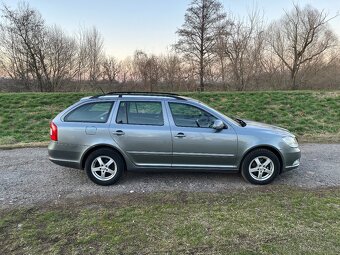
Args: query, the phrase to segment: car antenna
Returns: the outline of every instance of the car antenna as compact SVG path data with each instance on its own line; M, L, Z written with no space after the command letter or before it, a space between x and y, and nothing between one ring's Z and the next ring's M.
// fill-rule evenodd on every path
M105 93L103 89L99 86L100 89L103 94L105 95Z

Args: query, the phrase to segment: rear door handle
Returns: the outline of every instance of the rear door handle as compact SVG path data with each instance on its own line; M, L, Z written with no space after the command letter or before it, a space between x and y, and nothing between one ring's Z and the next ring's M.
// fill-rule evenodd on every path
M176 135L174 136L180 138L185 137L185 134L181 132L180 132Z
M126 133L121 130L117 130L112 132L113 134L118 136L123 135Z

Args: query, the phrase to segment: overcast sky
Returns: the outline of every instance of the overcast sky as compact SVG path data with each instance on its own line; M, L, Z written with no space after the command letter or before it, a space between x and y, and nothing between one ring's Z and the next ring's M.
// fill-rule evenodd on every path
M109 53L119 58L123 58L134 53L136 49L144 50L148 53L157 53L165 52L167 48L176 41L176 29L180 27L184 20L184 14L191 0L77 0L29 0L30 5L40 11L47 24L57 24L71 34L76 32L80 26L88 27L92 26L96 26L104 37L105 43L105 50ZM297 0L293 1L285 0L221 0L227 12L231 12L236 16L245 16L247 12L255 4L264 12L266 21L269 22L282 16L285 10L290 10L294 2L301 5L310 4L319 9L323 9L331 15L334 15L340 11L340 0ZM331 26L340 37L340 17L331 21ZM20 0L2 0L6 4L15 7Z

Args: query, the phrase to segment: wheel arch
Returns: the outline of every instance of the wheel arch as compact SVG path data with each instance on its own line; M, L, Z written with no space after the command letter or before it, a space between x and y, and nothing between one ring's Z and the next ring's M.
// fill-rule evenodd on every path
M87 158L92 152L97 150L100 149L109 149L115 151L116 153L120 155L124 162L124 169L125 171L127 167L127 163L125 158L123 154L120 150L113 146L108 144L97 144L99 145L95 145L87 149L83 154L81 158L80 165L81 169L84 169L85 167L85 162Z
M257 146L250 148L245 152L240 162L239 167L239 171L241 171L241 168L244 160L247 155L253 151L259 149L266 149L272 152L278 157L280 164L280 170L279 174L281 174L283 169L283 156L280 151L276 148L270 145L257 145Z

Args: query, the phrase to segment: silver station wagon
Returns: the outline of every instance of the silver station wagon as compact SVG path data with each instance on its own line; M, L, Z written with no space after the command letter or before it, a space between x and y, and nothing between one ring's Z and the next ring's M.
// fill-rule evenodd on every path
M56 116L50 124L50 135L51 141L48 147L49 159L59 165L74 168L84 169L91 180L99 185L110 185L116 183L126 170L142 171L149 170L167 170L231 172L240 172L247 181L254 184L267 184L273 181L275 177L283 172L299 166L301 153L295 136L287 130L279 127L246 120L230 118L202 103L190 98L168 93L113 92L103 95L88 97L82 99Z

